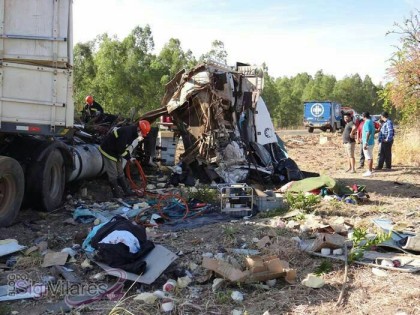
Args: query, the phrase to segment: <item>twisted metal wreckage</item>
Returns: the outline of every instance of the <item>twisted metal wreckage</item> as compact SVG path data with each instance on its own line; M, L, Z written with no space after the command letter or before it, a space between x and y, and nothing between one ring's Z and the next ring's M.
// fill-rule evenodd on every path
M166 85L166 92L162 102L162 107L143 116L152 120L160 115L169 114L172 118L183 140L185 151L181 156L180 163L183 169L191 169L193 176L205 182L213 181L231 183L243 182L251 178L265 182L269 180L278 183L302 179L304 175L293 160L289 158L282 142L276 133L266 105L261 95L263 84L263 75L257 68L244 64L239 64L233 69L223 65L212 62L199 65L189 72L182 70Z

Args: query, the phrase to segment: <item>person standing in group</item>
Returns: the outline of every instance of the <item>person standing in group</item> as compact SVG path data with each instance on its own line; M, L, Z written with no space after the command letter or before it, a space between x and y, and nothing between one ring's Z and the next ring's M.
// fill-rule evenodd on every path
M376 166L375 170L381 170L385 164L386 169L391 169L392 165L392 147L395 133L393 124L389 116L388 112L386 111L382 113L380 118L382 122L381 128L379 132L378 141L380 145L379 157L377 166Z
M374 124L375 132L375 134L377 134L379 133L381 128L382 122L380 118L380 117L376 120L372 120ZM381 144L382 143L378 142L377 160L378 162L380 158ZM377 167L373 168L376 169L377 169Z
M363 112L362 115L364 122L362 132L362 136L363 152L368 165L368 169L364 174L363 172L363 176L371 176L373 171L373 156L374 138L375 130L374 125L370 117L370 116L369 112Z
M343 114L343 117L345 125L342 137L343 137L343 142L346 154L348 158L348 169L345 171L355 173L355 157L354 155L355 151L355 147L356 127L352 120L351 114L347 112Z
M125 194L126 196L134 194L131 189L130 189L123 172L122 159L123 158L129 162L136 159L131 157L130 151L132 151L138 143L144 139L150 131L151 127L150 123L146 120L140 120L138 124L116 128L109 132L100 145L99 150L104 157L104 165L108 178L109 183L114 197L119 198Z
M357 140L357 144L359 144L360 148L359 150L360 152L359 166L358 169L362 169L364 168L365 158L363 151L362 134L364 122L364 120L361 116L356 122L356 126L357 134L356 138Z

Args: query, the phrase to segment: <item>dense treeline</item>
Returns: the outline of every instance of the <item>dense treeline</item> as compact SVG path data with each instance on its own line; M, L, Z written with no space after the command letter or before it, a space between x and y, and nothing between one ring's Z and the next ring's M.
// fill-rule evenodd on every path
M157 55L155 54L152 32L149 26L143 27L138 26L123 40L104 34L89 42L76 44L74 51L74 84L76 108L81 110L86 94L92 94L98 102L102 104L107 112L127 116L131 109L136 113L142 113L160 106L165 84L182 68L190 69L204 60L211 59L226 63L227 54L222 41L213 41L210 51L197 59L190 50L184 52L178 39L170 39ZM325 74L320 70L313 76L307 73L300 73L293 77L283 77L275 78L269 75L268 64L263 67L265 81L263 96L277 127L301 126L303 117L303 100L331 100L353 108L358 112L367 111L379 114L384 106L390 110L394 102L398 104L399 112L404 119L404 112L418 112L418 81L411 82L412 94L404 94L407 88L401 71L408 70L418 75L419 48L417 35L409 37L412 32L406 32L403 48L395 57L393 65L394 80L384 87L375 85L367 74L362 80L359 74L351 74L340 80L331 75ZM406 21L406 29L413 26ZM410 63L414 58L415 64Z

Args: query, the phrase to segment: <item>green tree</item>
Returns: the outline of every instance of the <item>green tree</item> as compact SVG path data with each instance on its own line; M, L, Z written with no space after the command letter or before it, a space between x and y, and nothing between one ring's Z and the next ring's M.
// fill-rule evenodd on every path
M311 76L311 78L306 85L303 90L302 95L302 100L305 101L317 100L317 99L312 97L312 92L314 84L313 78Z
M366 110L367 110L372 113L379 113L382 111L382 107L383 103L378 97L378 93L379 89L372 81L370 77L371 76L366 75L363 81L363 85L365 97Z
M323 75L321 78L320 87L321 97L325 99L332 99L334 87L337 81L334 75ZM315 82L317 82L317 78L315 75Z
M351 76L347 76L341 80L338 81L335 86L333 92L333 96L334 100L340 102L344 106L351 107L359 112L367 111L371 107L370 103L369 106L366 101L366 95L363 83L361 79L359 74L355 74Z
M202 55L199 59L200 63L208 60L213 60L223 64L227 64L227 58L228 54L226 50L223 42L219 40L214 40L211 45L211 50L205 54Z
M309 81L303 93L304 100L332 100L334 87L336 83L336 78L331 75L325 75L321 69L315 75L313 80Z
M93 86L96 95L100 95L101 102L106 112L115 113L122 113L127 111L127 102L129 98L127 91L130 85L129 78L126 76L125 67L127 59L127 52L123 44L115 37L111 38L107 34L103 34L98 41L99 47L98 51L95 55L95 63L97 70Z
M180 40L178 39L171 38L168 43L164 45L162 49L152 65L152 69L153 68L161 72L161 77L160 82L164 85L172 79L180 70L184 69L188 70L195 66L197 62L191 51L191 50L184 52L181 46Z
M83 94L93 94L98 101L102 104L106 112L110 113L127 115L132 107L137 112L142 112L159 106L162 95L161 72L151 67L157 57L153 54L154 44L151 30L148 25L143 28L138 26L134 28L130 34L121 41L116 37L111 37L106 33L99 36L93 41L86 44L76 44L75 55L75 88L78 101L82 101Z
M144 28L137 26L123 42L127 54L127 58L124 71L127 77L127 98L124 110L126 111L133 107L137 112L142 113L155 108L159 106L162 93L160 82L160 73L151 66L155 62L156 57L153 53L154 47L154 43L150 26L146 25Z
M279 110L280 112L280 126L285 127L300 125L302 122L303 106L301 102L300 98L293 96L293 79L285 77L276 80L277 89L280 96Z
M280 127L280 98L279 92L276 85L275 80L268 73L268 69L265 69L264 74L264 88L261 95L263 98L266 104L275 127Z
M304 91L306 86L312 81L312 78L308 73L304 72L306 73L301 73L297 74L294 78L292 78L293 83L292 84L292 94L293 98L298 99L299 99L302 104L304 100L305 102L304 95Z
M74 90L74 101L76 105L76 109L79 113L82 110L84 103L85 96L89 94L95 94L91 91L92 83L96 75L96 67L94 61L93 53L93 49L94 41L85 43L79 43L75 45L74 50L74 70L73 74L74 76L73 80Z

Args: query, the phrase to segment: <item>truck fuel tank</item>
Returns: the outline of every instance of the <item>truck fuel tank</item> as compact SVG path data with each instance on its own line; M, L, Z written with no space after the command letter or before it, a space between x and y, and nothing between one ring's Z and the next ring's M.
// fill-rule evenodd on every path
M69 177L68 176L68 181L72 181L96 177L102 175L104 172L104 164L103 157L99 150L99 145L93 144L80 144L72 147L71 150L73 152L74 168Z

